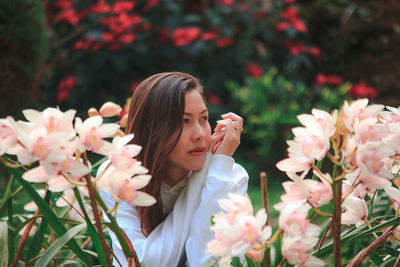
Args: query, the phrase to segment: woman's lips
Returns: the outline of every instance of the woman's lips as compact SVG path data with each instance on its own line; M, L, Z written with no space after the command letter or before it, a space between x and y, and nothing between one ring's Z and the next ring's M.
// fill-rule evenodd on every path
M200 156L204 155L206 151L205 148L206 147L200 147L193 149L189 151L189 154L193 156Z

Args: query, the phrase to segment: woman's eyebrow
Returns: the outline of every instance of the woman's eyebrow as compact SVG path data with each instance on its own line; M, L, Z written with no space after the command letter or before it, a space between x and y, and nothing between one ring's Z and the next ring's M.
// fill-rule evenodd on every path
M204 109L201 113L200 111L200 114L203 114L208 112L208 109ZM192 114L193 113L184 112L184 115L191 116Z

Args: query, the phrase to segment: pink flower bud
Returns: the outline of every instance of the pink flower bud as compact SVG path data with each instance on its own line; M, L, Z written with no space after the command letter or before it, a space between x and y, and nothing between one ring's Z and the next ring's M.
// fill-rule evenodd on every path
M98 113L97 109L93 108L90 108L88 111L88 116L90 117L99 115L99 111Z
M118 105L114 103L110 102L106 102L100 109L100 115L103 117L112 117L118 115L122 110L122 108Z

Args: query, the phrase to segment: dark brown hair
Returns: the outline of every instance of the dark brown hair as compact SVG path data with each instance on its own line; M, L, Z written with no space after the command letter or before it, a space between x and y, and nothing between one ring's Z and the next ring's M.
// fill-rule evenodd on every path
M160 192L163 171L166 166L169 155L179 140L183 126L182 120L185 106L185 92L192 90L198 90L201 94L203 90L198 80L194 77L188 74L177 72L167 72L153 75L140 83L133 94L130 105L126 133L133 133L134 137L132 143L140 145L143 149L137 157L148 170L152 177L148 185L144 187L143 191L155 197L157 201L153 206L147 207L137 207L143 234L147 237L168 215L163 213L163 209Z

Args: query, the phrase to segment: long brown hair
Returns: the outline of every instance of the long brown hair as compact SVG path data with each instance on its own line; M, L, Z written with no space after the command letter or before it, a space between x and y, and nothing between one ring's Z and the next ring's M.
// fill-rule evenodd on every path
M196 78L188 74L177 72L167 72L153 75L140 83L133 94L130 105L126 133L133 133L134 137L132 143L142 146L142 151L137 157L148 170L152 177L148 185L144 187L143 191L155 197L157 201L153 206L147 207L137 207L143 234L147 237L168 215L163 213L163 209L160 192L163 170L166 166L169 155L179 140L183 127L182 121L185 105L185 93L190 90L198 90L201 94L204 90Z

